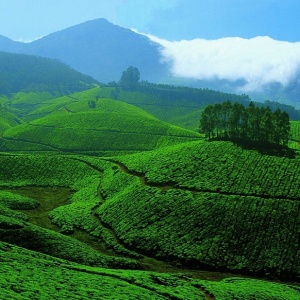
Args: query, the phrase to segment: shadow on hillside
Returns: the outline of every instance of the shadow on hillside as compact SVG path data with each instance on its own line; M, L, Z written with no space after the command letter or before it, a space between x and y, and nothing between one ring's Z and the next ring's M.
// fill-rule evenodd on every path
M222 138L224 139L219 139L217 140L230 141L243 149L250 150L255 150L259 152L260 154L264 155L268 155L282 157L295 158L296 154L295 150L290 148L287 146L280 145L272 143L267 143L255 141L247 141L238 139L232 140L234 139L226 139Z

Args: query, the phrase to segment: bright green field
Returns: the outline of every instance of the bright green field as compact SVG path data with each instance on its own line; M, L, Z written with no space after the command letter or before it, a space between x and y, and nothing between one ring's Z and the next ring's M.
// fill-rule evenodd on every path
M295 287L256 280L230 278L219 282L209 282L197 279L181 274L162 274L150 272L111 270L74 264L67 261L32 252L24 249L0 242L0 299L109 299L189 299L245 299L266 299L270 300L283 299L299 299L299 289ZM214 295L214 298L209 298L209 295Z
M200 136L195 132L191 131L160 121L137 107L114 100L101 98L97 102L96 108L92 109L88 107L88 101L82 100L78 102L70 104L50 115L12 128L3 133L1 144L3 149L10 150L14 150L18 149L22 151L38 150L71 151L79 152L104 153L133 152L153 149L158 147L170 145L198 139Z

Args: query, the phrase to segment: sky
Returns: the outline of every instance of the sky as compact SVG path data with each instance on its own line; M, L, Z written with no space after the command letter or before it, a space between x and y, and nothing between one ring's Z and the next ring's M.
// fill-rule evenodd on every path
M285 86L300 73L300 0L0 0L0 34L18 41L29 42L49 34L86 21L98 18L104 18L113 23L147 35L152 39L162 44L162 59L172 62L172 71L175 76L199 79L209 79L214 78L232 80L242 79L246 81L244 90L259 89L270 82L278 82Z
M0 34L15 40L29 41L62 29L90 20L98 18L104 18L113 23L128 28L134 28L139 31L169 40L193 39L197 38L210 39L216 39L226 37L233 37L252 38L258 36L268 36L274 39L293 42L300 41L300 0L294 0L0 0L0 9L1 13L0 24Z

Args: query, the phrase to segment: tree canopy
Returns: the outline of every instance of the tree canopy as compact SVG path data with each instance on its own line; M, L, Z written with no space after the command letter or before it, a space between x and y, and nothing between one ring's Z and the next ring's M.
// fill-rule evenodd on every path
M209 105L203 110L200 121L200 132L205 134L208 139L215 138L224 138L257 141L267 143L274 143L280 145L287 145L290 129L289 115L284 111L277 109L273 112L271 111L269 107L257 107L252 101L247 108L243 105L236 102L233 105L230 101L226 101L221 104Z
M138 68L131 66L124 71L123 71L119 82L125 90L130 90L134 89L137 85L140 79L140 73L138 69Z

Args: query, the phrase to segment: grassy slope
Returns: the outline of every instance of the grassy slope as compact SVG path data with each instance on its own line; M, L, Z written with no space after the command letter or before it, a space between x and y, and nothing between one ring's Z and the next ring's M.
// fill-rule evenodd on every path
M0 133L1 133L10 128L18 125L22 123L22 121L15 115L9 112L4 111L0 111Z
M259 299L277 300L284 299L298 299L299 291L296 287L254 280L238 279L228 279L217 282L208 282L180 275L159 274L150 272L132 271L111 270L74 264L67 261L30 251L5 243L0 242L0 259L1 263L0 274L0 299L51 299L122 299L192 299L208 299L209 293L219 300L244 299L242 300Z
M136 176L129 175L120 170L105 171L102 186L102 192L107 201L97 210L101 220L113 228L119 238L128 246L139 249L139 251L192 266L201 266L227 268L234 270L259 273L261 274L294 278L300 274L300 265L298 233L300 229L299 213L300 208L299 169L300 157L292 158L262 155L253 150L244 150L228 142L193 142L165 148L141 154L130 155L116 158L121 162L135 175L145 176L147 185L142 185Z
M170 145L199 138L199 134L160 121L137 107L117 101L109 99L98 99L96 108L89 108L88 101L79 96L81 100L61 107L52 114L47 116L13 128L4 133L2 143L13 140L18 142L26 142L32 144L36 144L36 149L42 150L45 146L68 151L97 152L102 152L109 151L113 152L122 151L127 152L153 149L160 146ZM31 148L25 143L21 150L30 150Z
M256 280L240 279L228 279L217 282L203 281L184 274L170 274L123 270L112 270L88 266L95 265L113 268L137 268L138 264L133 260L127 258L111 257L100 254L86 245L78 242L70 237L27 223L27 219L24 213L14 210L25 208L34 208L38 205L37 201L18 195L18 190L11 192L6 192L2 190L26 185L32 188L36 185L43 186L64 186L72 188L74 192L68 205L64 205L54 210L51 217L56 224L72 231L71 225L84 230L97 237L99 243L103 237L107 239L108 232L102 225L96 224L91 212L103 201L110 203L114 201L111 197L119 192L126 196L126 188L132 184L139 184L139 178L128 175L121 171L113 164L96 158L86 157L71 157L20 155L1 155L0 160L1 188L0 197L0 263L0 299L46 299L50 297L54 299L70 298L75 296L81 299L99 298L107 299L205 299L210 295L214 295L216 299L283 299L297 299L300 291L295 287ZM132 209L139 213L138 197ZM159 205L151 214L154 218L156 211L161 216ZM15 246L17 245L36 251L34 252ZM124 251L123 255L130 256L130 251ZM99 170L104 170L102 176ZM81 264L75 264L69 261L77 262ZM145 205L149 204L145 198ZM102 182L99 187L100 177ZM52 255L46 255L40 252Z
M118 100L122 101L126 103L134 105L146 111L157 118L166 122L185 128L196 131L198 131L199 125L199 120L203 106L203 105L196 102L184 99L177 100L167 101L158 95L154 95L137 92L120 91L118 94ZM114 88L104 88L98 93L105 97L113 98Z
M293 148L294 149L299 150L300 146L300 122L298 121L292 121L290 122L291 126L290 139L289 143L289 147Z
M0 196L0 240L16 244L29 249L49 254L58 257L81 263L104 266L129 268L135 268L139 265L134 261L116 257L104 256L88 246L76 240L56 232L27 223L28 219L24 213L15 210L28 210L30 205L34 208L38 205L36 200L29 199L19 195L17 189L12 193L12 189L22 186L35 187L61 186L68 187L73 190L73 194L68 205L63 206L68 208L73 225L84 230L95 230L99 225L97 221L90 214L92 208L98 205L100 200L97 196L97 187L99 183L99 173L85 164L78 161L60 157L42 156L25 156L3 155L0 158L0 183L1 187ZM74 231L74 228L66 227L62 231ZM64 220L68 220L68 215L64 214ZM38 197L38 188L36 190L35 197Z

